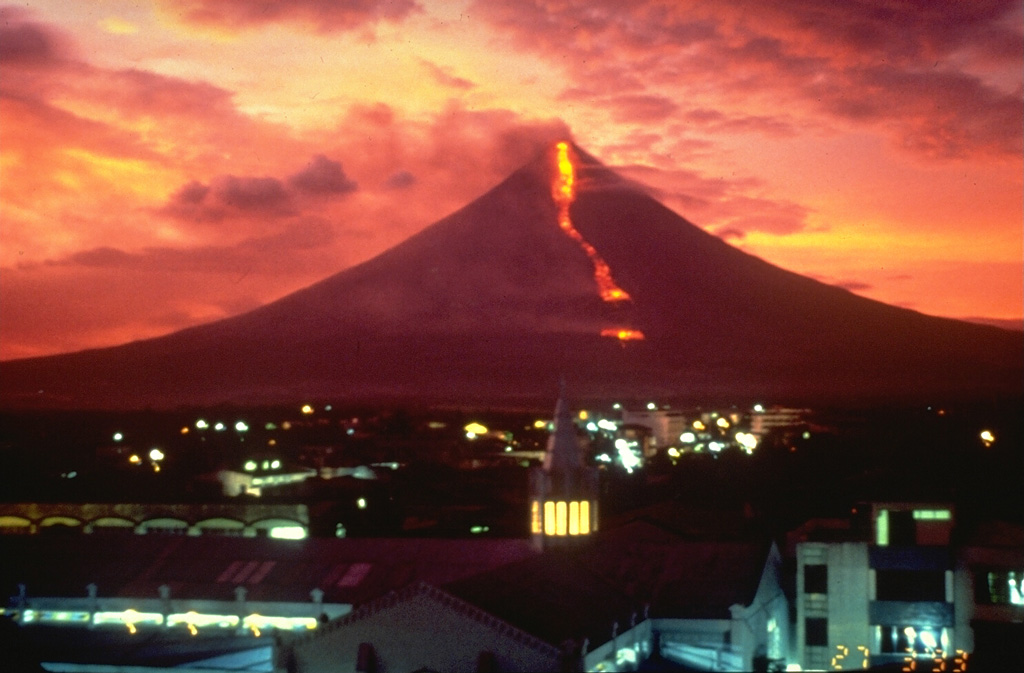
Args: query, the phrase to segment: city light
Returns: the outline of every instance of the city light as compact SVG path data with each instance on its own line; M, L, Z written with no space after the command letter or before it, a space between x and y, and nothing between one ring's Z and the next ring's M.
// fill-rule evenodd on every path
M278 526L270 529L268 533L268 537L276 539L299 540L307 538L307 532L305 528L301 526Z
M305 415L309 415L314 413L314 409L311 405L307 404L301 407L301 413Z
M620 438L615 441L615 447L618 451L619 461L630 475L635 469L641 465L641 460L630 444L626 439Z
M249 428L247 424L243 421L238 421L235 425L235 430L239 432L246 432Z
M990 447L995 441L995 436L991 431L986 429L980 433L980 437L985 447Z
M474 439L479 436L488 433L488 428L480 423L472 422L474 423L467 424L464 428L467 438Z
M150 460L155 461L160 461L165 458L165 454L158 448L154 447L149 453Z

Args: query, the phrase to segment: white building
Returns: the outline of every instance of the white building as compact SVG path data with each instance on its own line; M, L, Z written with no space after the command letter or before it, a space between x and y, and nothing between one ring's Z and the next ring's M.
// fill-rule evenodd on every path
M846 541L808 541L797 543L795 659L805 669L843 670L898 663L920 667L938 661L955 668L961 665L972 648L968 601L956 587L968 578L959 576L950 538L953 527L953 508L940 504L876 503L871 506L871 538L857 540L852 533Z

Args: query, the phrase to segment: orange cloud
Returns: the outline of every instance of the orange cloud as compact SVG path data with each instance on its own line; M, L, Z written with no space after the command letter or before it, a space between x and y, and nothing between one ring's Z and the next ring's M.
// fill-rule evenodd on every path
M285 23L309 26L317 32L326 33L348 30L382 21L399 21L419 10L419 4L413 0L362 0L358 2L338 2L334 0L290 0L286 2L274 2L254 3L247 0L159 0L168 14L185 23L231 30L241 30L270 24Z

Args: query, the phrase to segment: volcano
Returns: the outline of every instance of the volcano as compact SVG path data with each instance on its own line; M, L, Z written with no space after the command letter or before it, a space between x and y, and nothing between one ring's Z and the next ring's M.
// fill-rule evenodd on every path
M622 178L577 147L562 143L536 158L475 201L378 256L249 313L122 346L0 363L0 404L7 407L128 408L235 403L291 403L305 399L500 405L548 402L559 378L566 379L578 400L654 398L680 400L867 401L1020 396L1024 342L1020 333L925 315L870 300L777 267L728 245L660 204L643 187Z

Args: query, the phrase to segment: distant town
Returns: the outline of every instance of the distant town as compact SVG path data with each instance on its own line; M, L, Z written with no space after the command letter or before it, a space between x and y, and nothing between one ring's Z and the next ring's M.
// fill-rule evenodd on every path
M1024 501L1021 491L1020 423L1014 409L1000 406L814 409L769 404L682 408L655 400L580 407L564 389L548 410L363 408L313 401L292 406L121 412L5 412L0 433L3 483L0 525L10 651L46 671L145 670L187 665L204 670L318 671L330 670L980 670L1021 661L1013 639L1024 621Z

